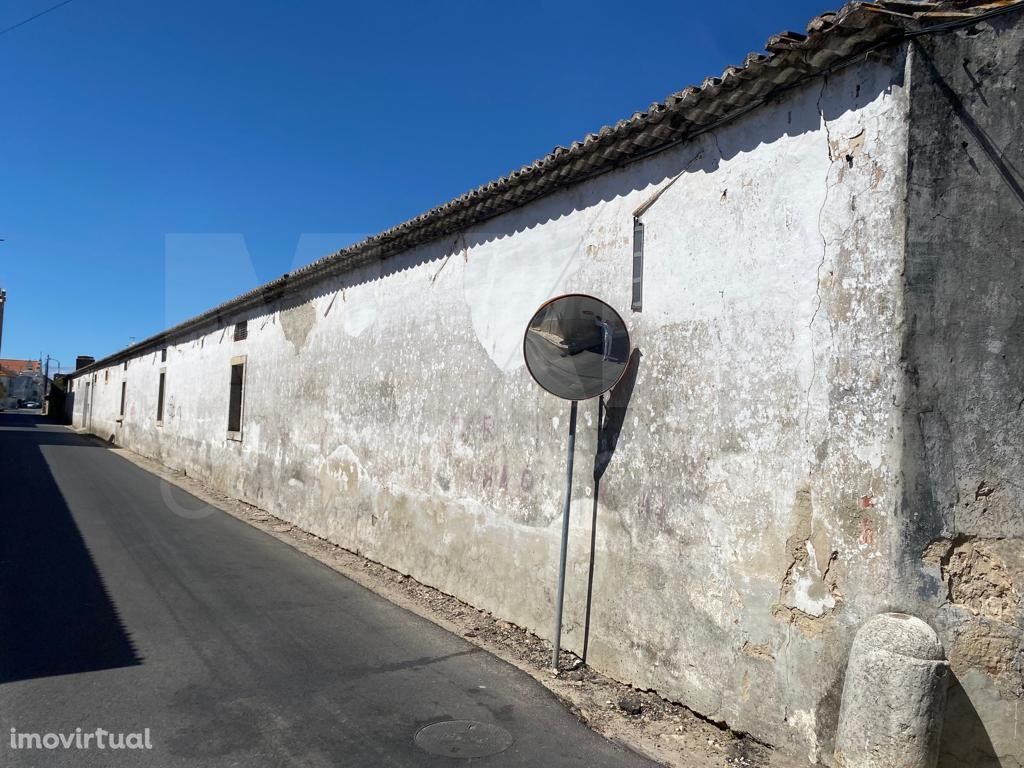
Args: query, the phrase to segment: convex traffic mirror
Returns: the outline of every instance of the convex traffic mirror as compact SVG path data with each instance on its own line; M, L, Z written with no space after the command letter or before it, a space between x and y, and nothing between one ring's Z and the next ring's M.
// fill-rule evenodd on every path
M542 304L528 324L524 337L524 357L531 375L541 387L556 396L571 401L568 434L565 489L563 499L562 528L553 636L552 668L558 671L563 608L578 401L596 397L610 390L624 374L631 351L628 332L620 315L605 302L585 294L567 294Z
M596 397L611 389L624 373L630 353L629 334L621 317L611 306L596 298L582 294L569 294L549 300L539 308L529 323L524 338L524 357L530 373L541 387L560 398L575 401Z

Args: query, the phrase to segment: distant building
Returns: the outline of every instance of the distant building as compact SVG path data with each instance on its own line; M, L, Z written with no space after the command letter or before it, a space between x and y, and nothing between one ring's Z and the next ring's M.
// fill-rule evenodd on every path
M0 397L0 407L11 408L16 407L19 403L29 401L36 401L41 403L44 395L44 377L39 360L0 359L0 383L3 389L3 393Z
M10 359L0 358L0 371L5 375L41 374L42 370L41 365L39 360L32 360Z

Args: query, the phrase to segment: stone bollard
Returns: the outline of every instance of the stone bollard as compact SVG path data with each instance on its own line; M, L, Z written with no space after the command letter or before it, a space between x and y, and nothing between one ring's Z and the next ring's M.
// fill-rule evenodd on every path
M938 637L930 626L918 618L903 613L886 613L872 617L857 632L851 650L844 683L834 757L833 768L932 768L936 765L944 710L948 664Z

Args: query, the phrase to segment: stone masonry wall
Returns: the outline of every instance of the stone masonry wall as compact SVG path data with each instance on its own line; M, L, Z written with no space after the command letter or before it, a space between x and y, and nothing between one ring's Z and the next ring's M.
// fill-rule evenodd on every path
M1014 768L1024 765L1024 516L1024 154L1024 90L1024 34L1019 11L950 34L916 41L912 53L906 290L907 338L904 354L908 390L904 410L906 495L899 511L897 602L938 627L955 676L947 714L941 765Z

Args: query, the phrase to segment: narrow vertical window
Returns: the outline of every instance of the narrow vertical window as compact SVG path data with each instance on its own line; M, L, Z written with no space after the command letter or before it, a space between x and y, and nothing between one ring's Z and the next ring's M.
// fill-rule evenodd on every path
M158 423L162 423L163 419L165 384L165 372L161 371L159 375L158 401L157 406L157 414L156 419Z
M167 350L168 349L164 348L161 351L161 362L166 362L167 358Z
M119 414L122 418L125 414L126 396L126 382L123 381L121 386L120 405L120 409Z
M234 358L231 365L230 380L228 417L228 438L241 440L241 432L243 404L245 358Z
M247 321L241 321L234 326L234 341L239 341L247 339Z
M633 259L632 296L631 309L638 312L642 310L643 263L644 226L640 218L635 218L633 234Z

